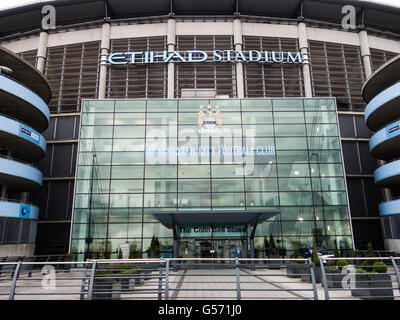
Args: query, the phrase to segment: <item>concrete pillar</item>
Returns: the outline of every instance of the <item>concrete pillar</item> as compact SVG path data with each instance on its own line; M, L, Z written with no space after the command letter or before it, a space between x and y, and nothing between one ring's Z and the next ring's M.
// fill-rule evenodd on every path
M167 27L167 46L168 52L172 52L175 50L176 42L176 24L175 19L171 19L168 20ZM175 67L173 62L169 62L168 65L167 91L167 97L168 99L172 99L176 96L174 95L175 87Z
M302 63L303 69L303 77L305 93L305 97L312 97L311 73L310 67L308 41L306 25L304 22L299 22L298 25L298 35L300 51L302 56L303 64Z
M238 18L234 20L233 25L234 45L235 51L243 50L242 49L242 27L241 20ZM243 70L243 66L242 62L237 62L236 65L236 78L237 94L237 98L242 99L240 98L244 98L244 85Z
M358 33L359 37L361 54L364 70L367 79L372 73L371 62L370 55L371 57L370 50L368 40L368 35L366 31L367 30L362 30Z
M39 43L38 47L37 54L36 66L39 71L43 73L44 72L45 64L47 57L48 34L46 31L41 31L40 34L39 39Z
M372 73L371 62L371 57L368 39L368 35L366 30L360 30L359 34L358 32L359 38L361 55L363 64L364 72L366 76L366 78L370 77ZM385 188L382 190L384 191L384 195L385 201L389 201L392 200L391 194L389 189ZM386 164L386 162L382 160L379 160L379 165L382 166Z
M98 99L105 99L107 80L107 58L109 53L110 47L110 37L111 27L109 23L104 23L102 27L101 46L101 56L99 76L99 86Z

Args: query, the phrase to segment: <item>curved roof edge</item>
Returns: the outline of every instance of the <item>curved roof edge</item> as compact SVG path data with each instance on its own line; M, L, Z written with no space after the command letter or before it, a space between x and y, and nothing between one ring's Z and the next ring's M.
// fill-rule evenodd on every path
M400 54L393 58L388 61L380 67L371 75L367 79L362 88L362 95L364 100L368 103L377 95L385 89L396 82L400 81L400 76L399 72L400 68Z
M65 26L102 19L116 19L172 15L192 16L245 15L294 19L302 18L334 23L340 25L344 16L341 11L344 5L352 5L356 8L357 25L362 25L384 31L400 33L400 26L398 19L400 12L400 7L358 0L282 0L273 2L257 0L203 0L198 2L185 0L153 0L149 1L135 0L124 1L118 0L58 0L29 4L24 6L11 8L0 12L0 37L8 35L21 33L40 29L42 17L41 8L45 5L53 5L56 9L57 26Z
M47 104L50 100L52 95L51 87L49 82L39 70L11 51L1 46L0 47L0 64L9 68L13 70L8 76L29 88L42 98Z

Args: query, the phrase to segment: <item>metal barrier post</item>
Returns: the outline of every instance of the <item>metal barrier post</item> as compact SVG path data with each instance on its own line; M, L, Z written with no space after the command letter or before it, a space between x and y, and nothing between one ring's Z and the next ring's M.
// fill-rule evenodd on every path
M308 258L308 262L310 266L310 272L312 284L313 288L314 300L318 300L318 297L316 285L315 275L312 260L311 262L311 258Z
M325 270L323 263L320 256L318 256L318 258L320 263L321 273L321 280L323 284L325 297L325 300L329 300L329 292L327 282Z
M168 300L169 298L169 265L170 261L168 258L166 261L166 269L165 278L166 276L165 285L165 300Z
M239 261L237 257L235 258L236 268L236 284L237 296L237 300L241 300L240 283L240 270Z
M394 258L392 257L394 256L390 256L391 261L394 268L395 273L397 278L398 285L398 289L400 293L400 276L399 269L396 263Z
M88 260L86 264L85 262L84 268L82 281L81 288L80 300L84 300L85 291L86 285L87 269L88 265Z
M160 259L159 273L158 290L158 300L162 300L162 281L163 283L162 279L163 275L162 267L163 259Z
M10 290L9 300L14 300L15 291L16 283L19 273L20 268L22 263L22 260L20 260L16 266L14 272L13 278Z
M92 300L93 296L93 292L94 280L96 265L96 260L94 260L92 266L90 279L88 291L88 300Z

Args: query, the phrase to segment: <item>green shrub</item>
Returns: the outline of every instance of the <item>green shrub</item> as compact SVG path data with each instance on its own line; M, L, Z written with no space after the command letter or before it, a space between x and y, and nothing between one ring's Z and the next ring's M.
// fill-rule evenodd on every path
M325 272L328 273L337 273L339 270L337 266L328 266L325 268Z
M328 260L328 265L329 267L333 267L337 265L337 260Z
M340 269L349 264L347 260L343 259L339 260L338 259L336 264Z
M314 263L316 267L320 267L320 262L318 256L317 249L316 251L316 246L314 243L312 250L312 254L311 259L313 263Z
M356 256L360 256L360 252L361 254L360 250L356 249L354 251L354 255Z
M340 256L340 255L337 245L336 241L335 241L334 256L335 258L339 258Z
M387 267L385 263L378 261L373 264L373 272L380 273L386 273L387 271Z
M366 261L363 261L361 265L362 269L363 269L367 272L372 272L373 270L373 261L369 260L364 260Z
M304 261L297 261L294 263L303 264L306 262ZM305 258L300 255L295 258L297 259L303 259Z
M72 259L72 254L70 253L66 253L65 256L66 259Z

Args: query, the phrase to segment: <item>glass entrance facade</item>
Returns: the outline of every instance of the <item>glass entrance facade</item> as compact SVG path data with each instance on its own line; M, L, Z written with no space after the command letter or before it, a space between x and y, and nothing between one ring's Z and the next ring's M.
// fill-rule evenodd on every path
M247 256L247 248L246 239L237 238L239 239L232 238L230 239L181 239L179 242L179 257L186 258L242 258Z
M231 99L117 100L87 100L83 102L74 202L74 210L70 249L77 259L97 256L103 247L107 257L116 257L119 243L130 242L132 251L145 257L153 235L159 239L161 252L171 252L173 243L173 232L157 221L151 213L163 211L203 211L218 214L218 210L245 210L278 209L281 213L258 225L255 237L256 257L265 257L264 238L272 236L283 255L290 256L297 246L310 246L314 243L329 250L333 249L336 242L340 250L352 249L352 238L335 102L332 98L293 99ZM231 255L231 240L217 245L214 238L213 249L222 248L223 255ZM202 245L190 238L193 248L207 247L207 238ZM242 256L248 253L246 241L242 246ZM186 252L180 245L180 254Z

